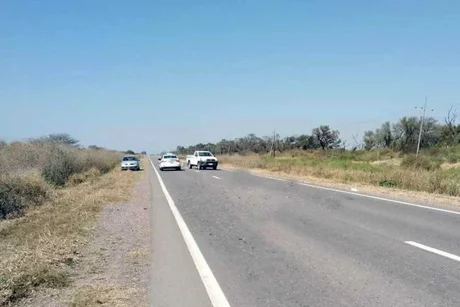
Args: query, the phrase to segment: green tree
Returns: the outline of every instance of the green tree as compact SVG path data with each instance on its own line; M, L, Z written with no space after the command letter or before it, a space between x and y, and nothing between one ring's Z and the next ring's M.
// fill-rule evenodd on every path
M320 127L312 129L312 133L313 139L323 150L336 148L340 146L341 141L339 137L339 131L335 130L331 130L329 126L327 125L321 125Z
M390 122L384 122L386 123L382 124L381 128L377 129L375 133L375 137L376 145L379 147L389 148L392 146L393 142L393 136Z
M370 150L376 147L376 143L377 144L375 132L368 130L370 131L365 131L363 139L364 147L366 150Z

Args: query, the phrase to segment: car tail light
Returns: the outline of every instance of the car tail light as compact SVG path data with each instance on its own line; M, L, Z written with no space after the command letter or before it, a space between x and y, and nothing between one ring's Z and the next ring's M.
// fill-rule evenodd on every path
M179 163L181 161L178 159L174 160Z

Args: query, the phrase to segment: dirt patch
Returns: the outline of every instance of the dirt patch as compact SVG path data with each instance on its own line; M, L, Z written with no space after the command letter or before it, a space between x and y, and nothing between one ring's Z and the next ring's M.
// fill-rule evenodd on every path
M443 163L441 166L441 168L445 169L460 168L460 162L456 162L458 163Z
M70 270L71 278L71 286L64 289L43 290L36 293L26 300L21 301L18 306L45 306L49 307L66 306L78 307L105 306L123 307L132 306L148 306L148 292L150 256L150 191L147 169L133 188L133 195L130 201L125 203L105 206L99 218L89 244L82 251L77 253Z
M402 159L400 158L395 158L393 159L383 160L379 160L371 162L370 164L375 165L385 165L400 166L402 162Z
M431 205L458 210L460 207L460 199L457 197L443 195L424 192L407 191L398 189L379 187L355 183L342 183L332 180L308 176L292 175L281 172L277 172L260 169L244 169L254 174L272 176L286 179L295 180L316 185L344 190L352 192L358 192L371 195L425 205ZM230 170L237 170L242 168L235 167L229 164L223 164L222 168Z

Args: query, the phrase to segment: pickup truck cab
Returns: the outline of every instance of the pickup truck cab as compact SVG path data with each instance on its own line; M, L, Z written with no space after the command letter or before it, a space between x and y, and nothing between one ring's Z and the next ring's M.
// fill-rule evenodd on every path
M194 151L196 152L192 155L187 155L186 160L187 158L187 164L191 170L195 165L198 169L205 169L208 167L212 167L215 171L217 168L218 164L218 160L211 152L207 151Z

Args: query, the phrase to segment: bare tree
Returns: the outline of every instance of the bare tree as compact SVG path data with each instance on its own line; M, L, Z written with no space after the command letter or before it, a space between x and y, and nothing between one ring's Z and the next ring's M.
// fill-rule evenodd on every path
M357 133L352 135L353 141L352 149L353 151L358 149L362 149L363 147L363 142L358 139L359 137L359 133Z
M452 105L449 110L447 115L444 120L446 124L444 127L443 131L445 142L448 145L452 145L456 143L458 139L459 133L459 126L458 128L456 122L458 115L457 110L455 110Z

